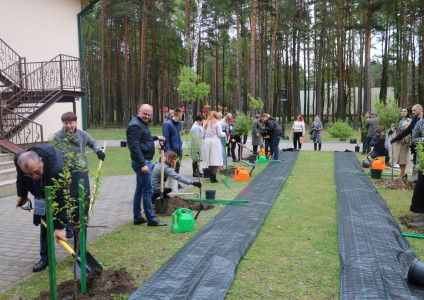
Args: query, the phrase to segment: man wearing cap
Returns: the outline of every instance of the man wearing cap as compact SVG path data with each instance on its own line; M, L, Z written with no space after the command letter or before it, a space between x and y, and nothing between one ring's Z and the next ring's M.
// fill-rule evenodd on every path
M370 144L370 145L374 147L371 153L371 158L375 158L380 156L384 156L386 157L385 162L386 160L386 164L389 160L388 151L385 145L385 137L384 133L382 129L378 128L376 131L376 136L372 137Z

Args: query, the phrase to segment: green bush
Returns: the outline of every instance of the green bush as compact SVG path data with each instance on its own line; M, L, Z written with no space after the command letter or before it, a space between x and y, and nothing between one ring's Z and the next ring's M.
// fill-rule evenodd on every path
M237 114L234 118L234 133L237 135L248 135L248 133L252 126L253 122L253 118L245 114L241 113L237 113Z
M353 132L353 130L351 126L347 122L337 121L337 122L330 124L330 127L328 131L331 136L338 138L347 138L351 136Z

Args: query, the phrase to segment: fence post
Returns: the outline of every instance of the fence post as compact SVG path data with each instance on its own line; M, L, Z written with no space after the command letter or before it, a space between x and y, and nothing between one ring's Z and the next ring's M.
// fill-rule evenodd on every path
M54 240L54 236L53 213L51 192L51 187L46 187L45 190L46 214L47 231L48 249L49 274L50 298L51 299L57 299L56 273L55 249Z
M80 240L80 249L81 271L81 293L86 295L86 239L85 232L86 224L85 226L86 221L85 212L85 200L84 202L85 197L84 180L80 179L78 183L79 191L79 212L80 232L79 236Z
M60 80L60 89L63 90L63 81L62 66L62 56L60 53L59 58L59 64Z

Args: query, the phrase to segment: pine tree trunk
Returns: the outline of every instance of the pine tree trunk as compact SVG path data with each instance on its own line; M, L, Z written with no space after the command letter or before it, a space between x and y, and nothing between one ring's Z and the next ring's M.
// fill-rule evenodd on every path
M241 96L241 88L240 67L239 55L240 33L240 3L238 0L236 3L236 8L237 28L237 34L236 55L236 67L237 87L236 102L238 106L238 111L243 111L243 104ZM228 107L230 106L229 104Z
M251 41L250 56L249 89L249 93L250 93L252 97L256 99L256 26L257 4L257 0L253 0L251 20ZM254 114L254 110L251 106L250 111L251 116L255 115Z
M105 94L105 60L104 56L105 48L104 42L105 28L104 21L106 13L105 11L106 9L106 2L102 2L101 19L101 63L100 76L101 84L100 82L101 93L102 113L103 129L106 130L107 128L107 121L106 116L107 108Z

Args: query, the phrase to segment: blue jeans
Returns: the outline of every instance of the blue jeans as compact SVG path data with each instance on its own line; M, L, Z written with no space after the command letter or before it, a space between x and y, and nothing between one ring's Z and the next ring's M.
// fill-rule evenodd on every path
M137 163L132 160L131 165L136 174L136 179L137 183L136 188L134 195L133 202L133 215L134 221L138 221L142 219L141 208L141 199L143 199L143 206L147 221L150 222L157 220L152 208L152 197L153 193L152 182L152 165L150 161L146 160L145 162L149 169L149 173L141 173L141 166Z
M278 160L279 158L279 143L281 136L282 135L278 135L272 138L272 145L274 153L273 152L274 156L274 160Z

